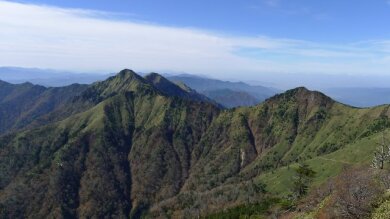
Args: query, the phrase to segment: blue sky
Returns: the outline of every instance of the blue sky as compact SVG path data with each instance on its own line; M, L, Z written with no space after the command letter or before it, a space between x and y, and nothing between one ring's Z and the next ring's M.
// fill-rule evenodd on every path
M0 28L4 30L0 35L2 42L0 48L4 53L0 57L0 65L12 65L51 68L80 71L110 71L126 67L141 71L160 71L185 72L220 75L232 77L239 72L250 77L260 72L355 74L390 74L390 27L390 0L329 0L325 1L309 0L202 0L190 1L168 0L110 0L78 1L64 0L0 1Z
M266 35L272 37L297 39L321 42L334 42L338 43L356 41L362 41L374 39L390 39L390 1L386 0L328 0L324 1L312 0L195 0L191 1L175 0L92 0L83 0L79 1L73 0L36 0L34 1L22 1L28 3L53 5L61 7L90 9L128 14L123 16L123 18L177 27L193 27L232 34L249 35Z

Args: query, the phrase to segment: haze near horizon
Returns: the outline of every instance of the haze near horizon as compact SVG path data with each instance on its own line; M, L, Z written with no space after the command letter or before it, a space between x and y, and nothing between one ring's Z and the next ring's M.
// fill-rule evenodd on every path
M390 63L390 32L387 27L390 16L390 5L387 0L371 1L337 1L315 2L306 0L294 1L281 0L235 1L207 1L185 2L174 0L161 2L148 0L144 1L67 1L33 0L31 1L0 1L1 27L0 66L10 66L48 68L66 71L107 73L129 68L143 72L183 72L206 75L210 77L260 81L264 75L281 74L339 75L368 76L389 75Z

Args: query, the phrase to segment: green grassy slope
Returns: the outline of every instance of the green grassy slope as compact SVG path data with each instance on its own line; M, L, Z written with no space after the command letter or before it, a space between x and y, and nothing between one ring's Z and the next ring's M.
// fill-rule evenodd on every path
M346 145L341 149L326 155L315 157L306 161L317 174L312 186L318 186L323 183L331 177L336 176L342 169L346 165L370 165L372 160L376 144L375 143L380 141L382 134L375 134L369 137L358 140L350 144ZM292 168L296 168L299 164L295 163L286 167L279 168L274 171L269 171L258 178L268 185L268 190L278 195L287 194L292 184L293 173Z

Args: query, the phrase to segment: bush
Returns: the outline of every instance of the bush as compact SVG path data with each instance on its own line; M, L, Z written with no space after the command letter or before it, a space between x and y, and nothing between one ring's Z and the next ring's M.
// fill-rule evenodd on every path
M389 219L390 217L390 201L385 201L387 202L382 203L374 212L372 216L372 219Z
M330 200L326 209L324 209L326 215L327 215L331 218L368 218L374 208L373 206L383 197L384 189L379 181L376 174L372 169L366 168L345 168L339 176L332 182L332 192Z
M357 167L345 167L338 176L319 187L312 190L305 198L300 200L294 213L300 212L305 214L303 215L310 215L314 218L351 218L355 219L362 218L369 218L373 211L378 215L383 216L389 208L390 203L383 204L380 209L374 210L377 205L383 200L386 187L385 181L387 181L389 176L383 171L379 172L367 167L363 168ZM384 218L390 218L387 214Z

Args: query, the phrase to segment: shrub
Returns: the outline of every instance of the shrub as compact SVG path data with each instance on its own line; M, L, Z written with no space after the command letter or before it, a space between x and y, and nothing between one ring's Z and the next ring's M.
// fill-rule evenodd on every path
M390 218L390 201L387 201L383 203L379 206L380 207L376 209L372 215L372 219L386 219Z
M305 198L299 201L296 212L302 212L306 215L311 215L315 218L351 218L355 219L362 218L368 218L374 210L376 215L382 216L390 208L390 203L383 204L381 207L375 210L375 206L377 206L383 198L383 194L385 193L385 184L383 181L388 179L384 171L379 172L367 167L345 167L338 176L317 188L312 190ZM387 216L383 218L390 218Z
M373 209L373 205L377 203L385 191L377 179L375 173L371 169L365 168L345 168L339 176L334 180L332 196L329 204L329 208L327 211L331 218L367 218L371 213Z

